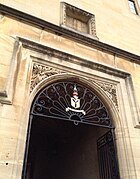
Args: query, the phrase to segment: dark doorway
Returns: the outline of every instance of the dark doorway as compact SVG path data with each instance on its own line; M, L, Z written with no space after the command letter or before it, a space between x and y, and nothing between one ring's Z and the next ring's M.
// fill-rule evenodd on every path
M31 136L30 141L28 163L28 169L27 171L28 179L94 179L99 179L98 157L97 152L96 141L99 135L100 131L98 127L83 124L75 125L71 122L59 120L45 120L41 118L34 117L32 125Z
M49 85L43 88L36 96L31 107L27 140L25 158L23 170L23 175L22 179L119 179L115 143L114 139L112 121L109 112L104 103L93 90L80 83L75 79L72 78L67 81L60 81Z

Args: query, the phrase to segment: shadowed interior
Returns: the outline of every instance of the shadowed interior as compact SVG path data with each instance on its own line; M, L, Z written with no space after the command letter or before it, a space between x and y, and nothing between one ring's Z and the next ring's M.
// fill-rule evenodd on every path
M30 142L28 160L27 179L86 179L99 179L99 175L98 160L96 143L97 139L101 134L105 132L105 129L93 126L82 124L74 125L74 123L72 122L60 120L45 119L34 116L32 125Z

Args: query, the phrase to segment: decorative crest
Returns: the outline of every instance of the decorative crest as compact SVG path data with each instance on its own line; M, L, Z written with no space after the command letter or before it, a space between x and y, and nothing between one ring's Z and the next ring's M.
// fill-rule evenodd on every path
M78 99L78 94L77 89L75 84L74 88L73 97L71 97L71 106L75 108L75 109L80 108L80 99Z
M78 110L79 107L80 109L80 99L78 99L78 92L75 84L74 86L73 93L73 97L71 97L71 105L73 108L68 107L67 106L66 111L72 110L70 111L78 112L79 114L79 112L84 114L85 115L86 114L84 110Z

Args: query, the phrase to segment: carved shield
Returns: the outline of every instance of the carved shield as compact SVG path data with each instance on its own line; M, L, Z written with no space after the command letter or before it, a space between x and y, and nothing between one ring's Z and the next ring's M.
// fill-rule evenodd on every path
M73 97L71 97L71 106L75 108L75 109L80 108L80 99L76 99Z

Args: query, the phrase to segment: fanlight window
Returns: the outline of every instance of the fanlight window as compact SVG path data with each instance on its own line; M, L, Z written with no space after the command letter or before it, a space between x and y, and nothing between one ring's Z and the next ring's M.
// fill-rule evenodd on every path
M78 123L82 123L112 128L111 120L109 116L108 112L104 104L94 92L86 87L76 82L68 81L64 81L62 82L57 82L46 87L42 90L39 93L35 99L32 107L31 114L34 115L41 116L46 118L49 120L56 119L60 119L64 120L73 121L75 125L78 125Z

